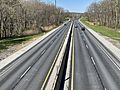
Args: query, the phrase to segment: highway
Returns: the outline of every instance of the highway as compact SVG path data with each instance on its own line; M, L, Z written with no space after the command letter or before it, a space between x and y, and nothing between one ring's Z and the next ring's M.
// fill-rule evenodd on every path
M1 70L0 71L0 90L40 90L42 86L44 90L44 88L46 84L49 77L46 77L52 72L50 72L50 68L54 68L50 66L52 66L53 63L53 67L54 66L53 62L57 62L54 60L56 60L55 58L61 49L67 34L71 24L71 22L69 22L65 25L64 25L60 28L51 34L46 38L32 48L28 51L19 57L14 61L5 67ZM45 83L44 85L42 84ZM49 71L50 73L48 73Z
M73 28L74 31L73 36L74 34L73 42L74 40L73 47L72 64L72 73L71 86L71 90L120 90L120 61L115 57L113 53L112 53L96 39L87 29L84 31L81 30L81 27L84 27L77 21L75 21L74 24L75 27ZM76 26L77 26L79 27L76 28Z
M45 90L46 87L48 82L50 83L48 79L54 75L50 75L53 74L52 70L56 70L57 73L56 80L54 84L54 89L51 90L63 90L64 86L65 81L69 80L70 81L65 84L69 86L67 90L120 90L120 60L109 50L95 37L94 37L86 28L84 32L82 29L83 25L77 20L73 20L75 21L68 22L45 38L29 50L23 54L15 60L0 70L0 90ZM60 51L63 55L63 58L59 57L60 58L60 62L61 66L58 72L55 67ZM62 51L64 50L64 54ZM66 45L64 48L63 47L65 45ZM55 78L53 78L49 79L53 79ZM65 77L68 76L70 77ZM54 83L50 84L51 85Z

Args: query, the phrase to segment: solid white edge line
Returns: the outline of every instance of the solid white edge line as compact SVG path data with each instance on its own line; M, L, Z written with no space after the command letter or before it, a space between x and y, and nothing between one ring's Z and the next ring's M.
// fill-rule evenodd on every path
M111 47L107 46L109 47L105 47L108 49L118 58L119 61L120 59L120 54L114 52L113 49L110 49L112 48L110 47L114 48L116 51L118 49L118 52L120 51L120 48L119 50L118 48L113 45L112 44L112 43L106 40L106 43L107 41L110 45ZM97 37L95 36L98 35L95 31L89 28L89 27L84 24L79 20L79 22L83 25L90 31L93 36L94 36L104 45L106 44L104 43ZM107 56L116 67L119 71L120 70L120 66L116 63L115 62L106 52L102 47L98 45ZM101 36L98 37L102 38L103 40L105 39ZM96 35L94 35L95 32ZM92 33L91 31L92 30ZM93 32L94 32L94 33L93 34Z
M65 25L64 24L63 22L63 24L56 28L46 34L42 36L38 39L31 43L27 46L23 48L11 55L5 59L1 61L0 62L0 70L6 66L10 63L14 61L15 59L19 57L25 53L33 47L40 42L45 38L51 34L55 31ZM69 21L64 22L67 23ZM9 69L9 68L8 67L8 69Z
M108 55L105 49L98 45L106 56L110 59L111 62L115 65L118 70L120 70L119 64L118 66L113 59Z

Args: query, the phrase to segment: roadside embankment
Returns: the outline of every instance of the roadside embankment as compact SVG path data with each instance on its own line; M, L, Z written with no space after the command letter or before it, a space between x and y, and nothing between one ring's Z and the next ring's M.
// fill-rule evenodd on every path
M120 47L120 43L118 41L114 40L112 38L109 37L107 35L105 36L105 34L104 34L104 37L103 34L100 33L101 31L104 31L104 30L102 30L102 28L96 29L96 27L95 26L92 26L84 21L82 21L82 20L79 22L84 25L93 36L94 36L108 49L118 58L120 59L120 54L119 53L120 53L120 48L119 47ZM116 32L117 35L116 36L118 35L118 37L120 37L120 34L118 32ZM111 34L108 32L105 33L108 34L108 35ZM110 35L114 37L114 34ZM115 33L114 31L112 31L113 32ZM107 37L106 39L105 37ZM108 40L107 38L109 38ZM112 41L110 41L111 39ZM98 30L96 31L96 30ZM92 28L93 27L93 28ZM106 29L105 29L106 30ZM97 31L98 31L98 32ZM100 31L100 32L99 32ZM110 31L111 32L111 31ZM113 41L114 41L114 42Z

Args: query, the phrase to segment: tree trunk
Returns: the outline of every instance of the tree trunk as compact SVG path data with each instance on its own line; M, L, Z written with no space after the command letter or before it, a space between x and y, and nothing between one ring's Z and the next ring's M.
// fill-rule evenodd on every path
M115 9L116 15L115 28L116 32L118 28L118 9L119 11L118 4L118 0L116 0L116 8Z

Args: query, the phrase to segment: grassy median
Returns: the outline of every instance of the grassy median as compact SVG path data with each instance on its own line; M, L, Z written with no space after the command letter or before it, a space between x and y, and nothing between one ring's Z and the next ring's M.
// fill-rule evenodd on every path
M84 18L79 19L82 21L80 22L82 22L89 27L95 31L103 35L111 38L115 40L118 40L120 43L120 33L111 28L110 28L103 26L95 25L91 22L88 21Z

